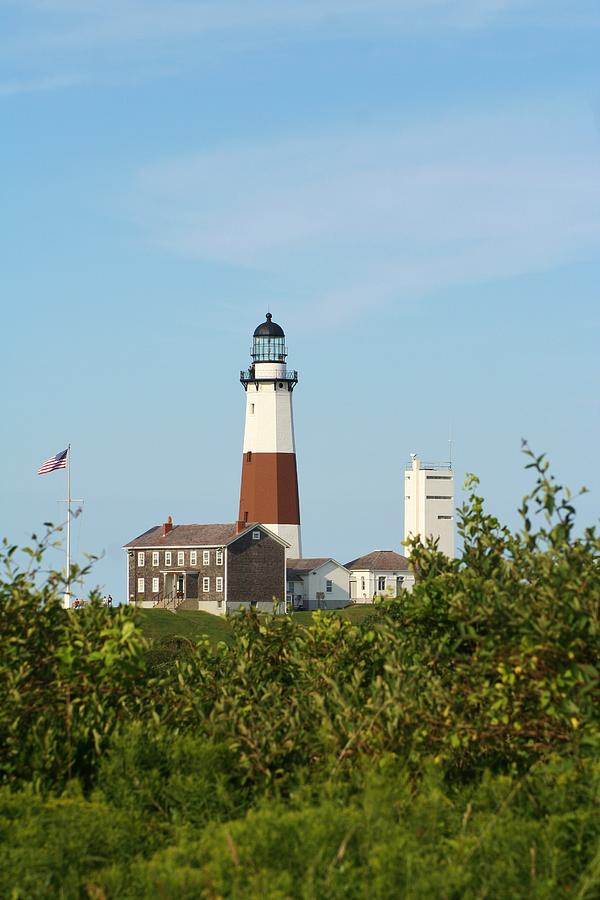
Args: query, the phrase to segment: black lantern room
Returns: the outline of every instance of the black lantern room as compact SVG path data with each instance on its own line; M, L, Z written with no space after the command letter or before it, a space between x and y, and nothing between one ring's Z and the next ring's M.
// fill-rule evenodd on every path
M267 313L265 322L260 324L254 331L252 350L251 356L254 362L284 362L287 355L285 343L285 335L283 329L277 324L272 321L272 315Z

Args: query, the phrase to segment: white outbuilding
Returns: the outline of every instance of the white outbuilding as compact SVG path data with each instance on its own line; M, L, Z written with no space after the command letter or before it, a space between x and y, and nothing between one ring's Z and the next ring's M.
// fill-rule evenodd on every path
M378 597L392 598L397 596L402 589L411 590L415 580L414 572L409 569L409 562L407 558L391 550L375 550L346 564L346 568L350 574L350 599L352 603L370 603Z
M349 605L349 581L350 575L346 567L331 558L287 558L287 604L289 609L320 610L338 609Z

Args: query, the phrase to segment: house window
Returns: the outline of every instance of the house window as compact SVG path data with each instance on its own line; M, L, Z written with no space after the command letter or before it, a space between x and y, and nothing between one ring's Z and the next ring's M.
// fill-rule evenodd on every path
M255 540L260 540L261 536L261 532L257 530L252 532L252 539Z
M386 587L386 576L379 576L378 579L378 590L381 591L385 591Z
M361 577L361 590L364 592L366 588L365 576Z
M220 549L216 551L216 564L218 565L222 565L223 563L223 550Z
M177 562L178 566L183 566L185 563L185 551L178 551L177 556Z
M197 552L196 550L192 550L191 552L190 550L190 565L197 565Z
M170 551L166 551L165 554L165 566L171 566L172 564L172 552Z
M218 576L217 578L216 576L216 591L218 592L222 592L223 590L223 578L222 576Z
M143 552L138 552L137 557L137 563L138 567L141 567L145 565L145 553Z
M203 565L206 566L210 564L210 551L208 550L204 550L203 553Z
M156 568L159 564L159 552L157 551L153 551L152 554L152 566Z
M203 580L203 592L209 592L210 590L210 578L208 577L204 577Z
M332 591L332 580L326 580L326 591L327 593L331 593Z
M145 581L143 577L139 577L137 581L137 590L139 594L143 594L145 591Z
M152 580L152 592L154 593L158 593L159 591L159 578L157 577L153 577Z

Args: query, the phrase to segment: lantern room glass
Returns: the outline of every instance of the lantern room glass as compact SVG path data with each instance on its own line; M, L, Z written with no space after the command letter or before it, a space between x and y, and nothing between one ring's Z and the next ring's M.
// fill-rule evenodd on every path
M285 337L263 336L258 336L253 338L252 357L255 362L283 362L286 356Z

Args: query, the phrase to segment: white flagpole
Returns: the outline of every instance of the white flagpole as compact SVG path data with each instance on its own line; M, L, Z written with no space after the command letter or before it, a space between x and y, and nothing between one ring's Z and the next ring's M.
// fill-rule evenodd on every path
M70 578L71 558L71 446L69 443L67 455L67 522L66 545L66 561L67 565L66 576L66 589L64 597L64 607L68 609L71 604Z

